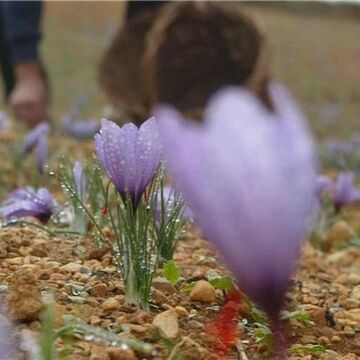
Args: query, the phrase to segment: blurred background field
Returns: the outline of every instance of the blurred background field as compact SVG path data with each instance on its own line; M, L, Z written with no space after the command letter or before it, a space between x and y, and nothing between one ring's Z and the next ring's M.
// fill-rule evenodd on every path
M333 5L307 2L305 3L258 3L250 5L250 9L266 34L271 47L271 66L273 75L287 84L300 102L307 115L317 136L321 138L328 136L346 137L352 132L360 129L360 38L359 5ZM85 94L89 98L84 110L84 116L101 116L106 103L97 84L97 71L99 62L113 35L122 24L126 2L46 2L43 26L44 30L44 39L42 45L42 55L47 66L52 88L53 116L56 120L69 109L78 94Z

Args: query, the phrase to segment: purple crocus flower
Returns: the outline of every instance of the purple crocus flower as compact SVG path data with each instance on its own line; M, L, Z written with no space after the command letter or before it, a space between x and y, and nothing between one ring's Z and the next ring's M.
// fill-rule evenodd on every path
M334 202L336 207L339 208L345 205L351 204L353 203L360 202L360 190L356 188L354 181L354 175L350 173L343 173L343 172L338 175L334 187Z
M157 125L155 118L151 118L146 121L138 129L133 123L128 123L121 127L111 121L104 119L101 122L101 130L95 137L96 152L99 159L108 176L119 192L124 201L129 194L133 205L135 208L147 186L153 178L158 168L160 161L161 147Z
M41 188L36 191L30 187L19 188L11 192L0 207L0 213L5 219L7 221L24 217L31 216L36 218L43 223L47 223L56 209L57 205L55 200L49 191L45 188Z
M48 158L48 138L50 131L50 126L47 122L43 122L39 124L33 129L29 132L25 138L21 148L20 153L24 156L29 153L35 148L37 148L38 160L38 164L40 172L43 173L45 168L46 163Z
M313 144L302 116L288 93L281 85L272 83L268 88L274 110L270 111L251 92L238 88L229 88L219 92L210 102L205 111L205 123L200 124L184 120L179 112L169 107L160 107L155 112L158 122L166 159L184 197L194 213L194 221L202 227L205 235L218 247L227 263L233 271L243 289L268 315L274 324L279 324L278 315L283 305L291 274L299 254L299 248L304 238L306 226L313 209L316 177Z
M76 120L72 114L68 114L63 118L62 123L62 127L65 132L70 135L79 139L84 139L89 138L93 136L98 132L100 128L100 124L98 120L93 119L80 121L81 120Z
M77 195L80 199L83 203L84 202L86 195L86 188L87 184L86 177L84 171L83 165L80 161L76 161L74 165L73 172L74 177L75 189Z

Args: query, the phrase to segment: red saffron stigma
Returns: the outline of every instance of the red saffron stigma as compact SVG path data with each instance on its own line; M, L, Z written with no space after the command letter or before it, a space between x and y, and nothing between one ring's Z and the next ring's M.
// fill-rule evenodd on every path
M241 296L238 291L232 291L228 296L228 300L224 306L217 315L215 319L211 322L205 326L205 330L209 335L215 346L215 350L216 354L210 359L214 360L225 359L225 357L229 352L231 348L235 345L236 339L240 336L240 332L236 325L236 318L239 312L239 307Z
M148 194L149 196L148 192L147 187L144 191L144 199L147 204L148 201Z
M109 181L106 187L105 194L105 202L103 210L102 209L101 213L103 216L107 216L108 214L108 197L109 191L110 181Z

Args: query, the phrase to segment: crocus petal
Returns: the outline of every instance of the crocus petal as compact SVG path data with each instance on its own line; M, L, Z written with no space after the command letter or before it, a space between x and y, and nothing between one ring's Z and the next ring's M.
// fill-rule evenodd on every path
M136 147L136 153L138 170L136 190L136 197L142 194L148 184L149 180L153 178L157 169L160 160L161 148L156 120L152 117L141 125L138 132Z
M269 90L276 110L271 112L249 92L234 87L221 91L214 97L205 111L205 124L195 124L184 121L179 113L168 107L156 109L155 115L158 120L166 158L184 196L194 213L195 220L202 228L206 236L218 246L225 260L233 270L243 288L268 314L272 319L276 319L283 303L289 280L305 231L305 226L314 203L315 181L315 166L312 142L300 113L287 93L280 85L273 84Z

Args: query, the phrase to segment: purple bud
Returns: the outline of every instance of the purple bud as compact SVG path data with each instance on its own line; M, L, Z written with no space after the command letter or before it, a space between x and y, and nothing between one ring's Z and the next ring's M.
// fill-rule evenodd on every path
M73 170L74 177L75 189L77 195L83 203L85 201L86 193L86 189L87 183L82 163L80 161L76 161Z
M136 207L144 191L155 175L160 163L161 147L157 125L155 118L151 118L146 121L138 128L133 123L128 123L121 127L111 121L104 119L101 122L101 130L95 137L96 152L99 159L108 176L115 186L124 200L130 195L134 208Z
M328 177L323 175L319 175L316 180L316 195L319 199L321 197L323 193L332 193L333 191L334 184L332 180Z
M351 204L356 202L360 202L360 191L356 187L354 181L354 175L350 173L340 173L336 180L334 192L334 202L337 207L341 207L345 205Z
M30 187L19 188L11 192L0 207L0 214L8 221L24 217L31 216L36 218L43 223L47 223L57 207L56 201L48 190L44 188L41 188L36 191Z
M63 118L62 123L62 127L65 132L73 137L81 139L88 138L94 136L98 132L100 128L100 124L98 120L93 119L81 121L80 120L76 120L71 113Z
M226 263L230 266L243 290L266 312L274 323L278 321L279 312L283 305L290 278L299 255L299 248L305 237L306 226L315 204L315 184L316 176L313 144L302 116L293 100L282 86L272 83L268 89L274 109L270 111L251 92L238 88L229 88L219 92L210 102L205 111L204 123L186 122L178 111L168 107L159 107L155 113L158 121L166 159L184 197L194 213L194 221L203 228L204 233L220 250Z

